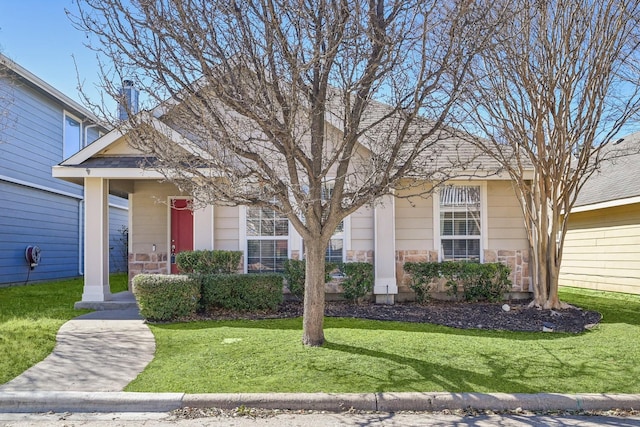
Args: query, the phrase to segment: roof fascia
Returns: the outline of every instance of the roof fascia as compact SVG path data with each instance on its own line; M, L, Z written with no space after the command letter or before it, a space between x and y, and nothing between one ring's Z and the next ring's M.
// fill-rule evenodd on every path
M86 108L46 82L12 60L1 54L0 55L0 64L5 66L31 85L55 100L65 105L66 109L72 110L76 114L80 116L85 120L89 120L104 127L96 116Z
M640 196L628 197L630 198L617 199L604 202L595 203L581 206L574 207L571 211L571 213L575 213L591 211L608 208L615 207L623 206L640 203Z

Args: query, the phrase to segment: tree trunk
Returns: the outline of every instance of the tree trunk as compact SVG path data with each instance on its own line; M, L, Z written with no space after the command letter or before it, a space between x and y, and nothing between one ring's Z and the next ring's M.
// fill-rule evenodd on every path
M321 346L324 342L323 326L325 302L325 247L322 243L321 238L305 241L306 277L304 299L303 330L303 336L302 340L304 345L313 346Z
M528 212L536 212L537 218L525 218L531 222L529 239L531 243L530 248L532 252L530 257L534 294L533 306L548 309L559 309L563 307L558 297L558 285L560 261L560 255L558 251L557 236L558 232L557 225L560 221L560 217L553 208L549 194L551 186L542 181L539 185L539 194L533 196L538 198L538 204Z

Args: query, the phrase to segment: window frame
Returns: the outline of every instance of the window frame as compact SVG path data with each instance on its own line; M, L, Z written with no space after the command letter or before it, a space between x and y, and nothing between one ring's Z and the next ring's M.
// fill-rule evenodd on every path
M348 251L351 250L351 215L349 215L342 220L343 226L343 231L339 234L342 234L341 238L343 242L342 253L342 258L341 262L343 263L347 262L346 260ZM304 240L301 235L299 238L300 259L305 259L304 252ZM339 238L337 237L333 237L337 234L335 232L332 236L331 240ZM325 261L328 262L327 258L325 254Z
M479 242L479 262L484 264L484 250L488 248L488 232L487 209L487 181L473 181L455 182L446 183L446 186L463 187L479 187L480 191L480 234L477 238ZM476 239L475 235L461 235L443 236L441 228L441 218L442 210L440 204L440 192L439 190L434 193L433 200L433 224L434 248L438 254L438 262L447 261L451 259L445 259L442 246L442 240L467 240Z
M342 250L341 263L346 263L347 251L351 249L351 215L349 215L342 220L342 232L338 233L334 232L330 240L335 240L342 239ZM322 197L323 201L330 197L332 193L335 179L331 178L325 181L322 191ZM305 259L304 252L305 254L304 245L304 240L301 235L299 241L300 255L300 259ZM325 262L335 262L327 260L326 249L325 250ZM337 237L336 234L341 234L341 237Z
M247 234L247 221L248 217L247 213L248 209L265 209L261 207L240 206L239 219L239 230L241 243L243 246L244 257L243 266L243 270L244 274L260 274L258 273L249 273L248 269L249 251L249 240L268 241L287 241L287 259L291 259L291 242L292 228L291 223L287 218L287 230L288 232L286 236L255 236Z
M62 160L68 159L70 157L74 155L78 152L83 149L83 121L77 116L73 114L66 110L63 110L63 114L62 153ZM78 148L73 152L68 152L67 139L67 118L71 119L79 124L78 135Z

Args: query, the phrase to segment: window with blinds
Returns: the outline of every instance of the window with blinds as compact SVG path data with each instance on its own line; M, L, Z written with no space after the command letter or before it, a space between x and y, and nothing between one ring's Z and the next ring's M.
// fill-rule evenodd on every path
M440 225L440 235L441 251L443 260L463 260L480 261L481 235L481 195L479 186L446 186L439 193Z

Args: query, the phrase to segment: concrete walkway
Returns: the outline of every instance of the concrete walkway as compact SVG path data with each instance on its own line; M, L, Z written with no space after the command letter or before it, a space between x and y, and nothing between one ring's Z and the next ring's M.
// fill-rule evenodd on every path
M473 408L505 411L519 409L532 411L634 409L640 408L640 395L586 394L567 395L543 393L539 394L473 393L363 393L341 394L317 393L205 394L163 393L132 393L122 392L125 386L136 378L153 358L155 351L154 337L140 316L137 308L116 309L123 306L111 304L108 308L77 317L64 324L57 333L57 343L51 355L13 380L0 386L0 413L73 412L164 412L184 407L201 408L234 408L239 406L278 409L302 409L337 412L353 409L368 411L394 412L403 411L437 411ZM125 304L132 296L125 295L118 298Z
M119 392L141 372L154 357L155 349L155 341L153 335L140 316L137 308L121 310L117 309L92 312L70 320L61 327L57 335L57 343L52 353L42 361L11 381L0 386L0 393L6 392L39 391L92 392Z

